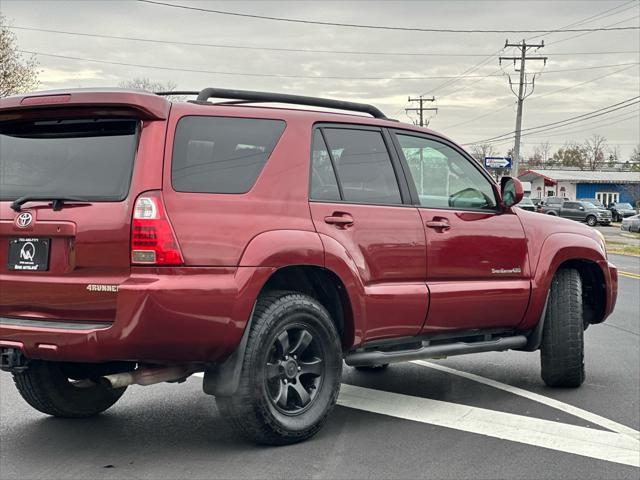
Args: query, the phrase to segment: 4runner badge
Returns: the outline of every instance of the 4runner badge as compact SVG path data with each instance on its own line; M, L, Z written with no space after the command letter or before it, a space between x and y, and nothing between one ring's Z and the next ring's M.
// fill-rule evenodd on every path
M93 284L88 284L86 288L86 290L93 292L112 292L117 293L118 291L118 286L116 285Z

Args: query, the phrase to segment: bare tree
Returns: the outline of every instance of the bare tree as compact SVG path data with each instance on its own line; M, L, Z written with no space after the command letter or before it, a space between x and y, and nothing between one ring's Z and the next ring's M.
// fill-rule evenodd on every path
M620 149L617 145L606 149L608 150L607 161L607 168L616 168L621 162L621 158Z
M585 159L586 155L585 148L579 144L574 143L572 144L566 144L557 150L554 154L552 158L555 163L564 167L570 167L584 169L586 160Z
M633 163L640 163L640 144L639 144L635 146L633 151L630 157L629 161Z
M493 145L485 143L486 144L482 144L474 145L471 149L472 155L480 164L484 164L485 157L490 157L495 155L495 150Z
M151 80L147 77L136 77L135 79L120 82L119 86L123 88L128 88L139 89L154 93L159 92L171 92L177 89L177 84L171 81L163 82ZM167 95L166 98L173 101L184 101L186 97L178 95Z
M546 166L548 161L551 156L551 144L547 141L541 143L537 146L536 146L534 150L534 154L539 156L543 169Z
M6 97L10 95L31 91L37 88L39 84L38 77L38 63L35 56L26 57L19 51L15 34L8 28L5 16L0 15L0 98Z
M585 159L585 165L587 169L593 171L599 169L604 164L605 160L606 138L597 134L595 134L584 142Z

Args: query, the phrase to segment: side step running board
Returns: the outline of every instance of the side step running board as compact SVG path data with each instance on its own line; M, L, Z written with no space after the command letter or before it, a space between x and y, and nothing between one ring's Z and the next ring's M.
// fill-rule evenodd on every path
M527 343L527 338L523 334L518 336L504 337L486 341L466 342L457 342L449 344L429 345L427 341L421 348L406 350L389 351L373 350L356 351L348 354L345 358L345 362L350 366L364 366L403 362L420 359L432 358L493 351L502 351L510 349L515 349L524 347Z

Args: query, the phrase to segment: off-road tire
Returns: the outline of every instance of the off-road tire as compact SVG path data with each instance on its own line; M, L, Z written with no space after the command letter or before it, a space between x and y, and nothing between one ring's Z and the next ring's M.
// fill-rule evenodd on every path
M389 364L378 364L380 365L360 366L355 367L356 370L366 372L380 372L384 371L388 368Z
M578 387L585 381L584 352L584 335L582 293L582 280L578 271L574 269L560 269L553 278L546 312L541 348L541 375L544 382L551 387Z
M127 388L112 389L105 386L96 381L84 386L77 386L65 375L63 364L55 362L37 361L29 362L29 368L23 372L13 373L14 382L21 396L27 403L40 412L57 417L68 418L82 418L94 416L106 410L116 403L124 393Z
M589 215L588 217L587 215L586 221L587 225L591 226L592 227L596 226L598 222L597 217L593 216L594 215Z
M216 402L221 413L243 437L258 443L270 445L287 445L308 439L320 430L337 400L342 372L342 355L340 338L328 312L318 301L306 295L290 291L273 291L260 297L255 306L245 353L239 386L234 396L216 397ZM324 370L322 380L312 401L302 413L288 415L279 410L270 397L266 384L268 376L266 360L273 350L272 343L281 331L293 325L304 325L317 336L324 353Z

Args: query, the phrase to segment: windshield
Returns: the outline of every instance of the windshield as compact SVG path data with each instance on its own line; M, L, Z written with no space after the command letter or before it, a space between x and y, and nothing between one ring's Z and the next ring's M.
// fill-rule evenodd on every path
M521 205L533 205L533 203L531 199L527 197L525 197L518 203Z
M633 207L628 203L616 203L615 206L616 208L625 209L633 209Z
M593 203L589 202L582 202L582 205L587 209L595 209L597 208Z
M128 119L68 119L64 120L43 120L0 123L0 200L14 200L22 196L59 197L78 197L93 201L119 201L126 198L129 187L137 142L137 121Z

